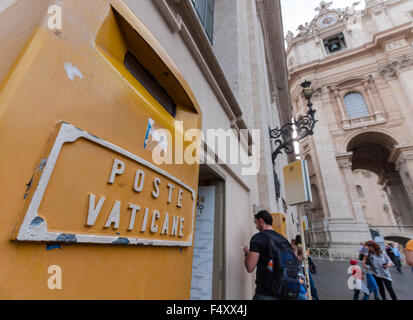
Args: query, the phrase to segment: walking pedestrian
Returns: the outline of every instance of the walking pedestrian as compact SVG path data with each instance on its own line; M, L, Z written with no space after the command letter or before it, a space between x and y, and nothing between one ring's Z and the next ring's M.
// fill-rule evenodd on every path
M317 274L317 270L315 265L310 256L309 251L308 249L307 251L309 266L309 276L310 284L312 299L315 300L319 300L318 292L314 281L313 278L312 274Z
M367 287L369 291L369 296L367 300L369 299L371 294L373 293L373 296L375 300L380 300L378 290L379 290L378 285L375 279L371 269L372 269L370 260L367 253L367 255L365 255L366 259L366 263L364 265L364 258L363 261L364 270L363 275L365 278L367 283Z
M250 241L250 247L244 246L245 259L244 263L248 272L251 273L256 269L256 290L253 300L269 300L290 299L297 298L299 291L299 280L298 276L299 264L298 260L288 240L276 232L272 227L273 219L270 213L263 209L254 216L254 222L259 233L255 234ZM282 254L283 259L281 262L277 259L276 252ZM291 277L287 278L286 275L296 274L296 278Z
M303 285L301 286L307 287L308 285L305 275L304 265L303 258L304 258L303 253L303 247L298 245L295 249L296 254L301 264L301 276L304 275L305 281L305 283L301 283L301 281L299 282ZM311 267L309 267L309 278L310 284L309 282L311 292L312 300L319 300L318 292L313 279L312 274ZM300 296L298 300L307 300L305 299L300 299ZM307 255L309 256L309 251L307 251ZM308 294L307 296L306 294L307 298L308 300Z
M364 293L363 300L369 300L370 292L370 291L367 287L364 282L365 278L365 273L361 271L362 270L358 267L357 268L353 268L352 274L362 282L357 283L361 286L354 288L354 293L353 300L359 300L359 296L362 291ZM358 265L358 261L352 260L350 260L350 265L354 266Z
M364 258L367 254L368 256L368 247L367 249L366 244L365 242L361 242L360 244L359 253L359 261L364 261Z
M309 300L307 290L308 285L307 282L303 265L302 266L303 260L303 250L302 246L298 246L295 250L296 255L301 264L299 276L300 280L300 290L297 301L298 300Z
M370 267L379 289L380 294L383 300L386 300L386 296L385 287L393 300L397 300L397 296L393 289L392 284L392 278L390 272L390 267L392 266L392 262L386 253L381 251L380 246L376 242L372 241L368 241L366 244L369 250L369 254L364 259L363 264L364 268L367 268L367 260L369 260Z
M300 235L297 235L295 239L295 246L302 246L301 237Z
M393 249L388 243L385 248L385 250L388 256L394 265L395 265L395 257L393 251Z
M402 264L401 262L402 256L399 250L395 247L393 243L391 243L390 246L392 250L394 258L394 263L398 272L401 274L402 274Z
M308 258L309 268L312 274L317 274L317 268L310 256L310 254L308 254Z

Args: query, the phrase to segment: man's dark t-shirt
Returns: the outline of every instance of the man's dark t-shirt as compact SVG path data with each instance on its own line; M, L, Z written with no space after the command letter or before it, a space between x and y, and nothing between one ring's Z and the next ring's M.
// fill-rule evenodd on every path
M262 280L262 276L268 263L268 253L269 241L268 236L264 235L263 232L267 233L271 235L277 235L277 232L270 230L265 230L262 232L258 233L253 236L250 242L250 251L253 252L259 253L259 260L257 264L256 281L256 294L271 296L271 294L265 290Z

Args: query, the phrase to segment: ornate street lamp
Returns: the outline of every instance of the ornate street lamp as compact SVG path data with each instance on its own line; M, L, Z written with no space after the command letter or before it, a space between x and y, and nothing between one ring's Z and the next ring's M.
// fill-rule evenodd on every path
M270 130L270 139L275 139L276 148L272 155L272 161L274 162L279 154L284 150L286 154L291 155L294 151L294 143L314 134L314 130L315 126L318 121L315 117L316 110L313 109L313 105L311 99L314 93L314 89L311 88L311 81L306 81L301 84L303 89L302 93L304 97L307 101L308 111L306 115L302 116L297 119L284 125L280 128ZM293 139L293 132L296 131L297 137Z

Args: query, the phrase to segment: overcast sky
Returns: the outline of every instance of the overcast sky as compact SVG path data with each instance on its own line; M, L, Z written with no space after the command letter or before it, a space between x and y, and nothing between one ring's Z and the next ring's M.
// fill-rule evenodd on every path
M315 11L315 8L319 6L321 0L281 0L283 14L284 30L284 34L287 34L288 31L292 31L295 35L297 29L300 24L305 24L305 22L309 22L319 13ZM357 2L361 2L357 9L363 9L365 5L365 0L333 0L333 4L331 8L340 8L351 7L353 3ZM330 2L331 0L326 0L326 2Z

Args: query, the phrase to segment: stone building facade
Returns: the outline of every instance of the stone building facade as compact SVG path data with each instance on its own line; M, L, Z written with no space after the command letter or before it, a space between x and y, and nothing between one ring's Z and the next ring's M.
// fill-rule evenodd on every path
M146 32L156 39L156 44L180 72L192 91L202 111L202 130L206 138L208 129L223 129L235 140L242 156L252 156L258 151L258 158L250 158L259 170L256 174L243 174L246 164L223 161L227 149L222 153L206 140L203 144L203 155L199 178L199 187L215 187L213 211L214 222L211 252L204 256L204 265L211 264L212 269L198 279L204 280L203 285L192 290L206 290L204 298L237 300L251 299L254 289L254 275L247 273L244 266L244 255L241 247L248 244L252 235L257 232L253 220L253 213L260 209L291 215L294 209L285 207L282 169L288 162L287 156L281 155L274 164L271 157L272 148L268 129L278 127L291 118L290 100L280 5L279 0L70 0L0 0L0 53L2 60L0 67L0 132L7 138L7 127L4 122L11 107L4 102L9 88L9 81L29 57L23 53L39 30L57 41L63 40L71 49L64 53L75 62L78 48L72 39L81 34L97 34L104 18L114 9L120 16L126 12L144 25ZM83 273L76 276L58 298L45 286L44 292L31 284L24 283L25 290L15 290L13 286L1 286L0 298L32 298L29 292L37 292L37 298L150 299L189 299L188 283L182 283L179 288L161 291L168 283L160 283L138 260L135 264L128 264L114 275L103 267L99 275L88 282L81 282ZM23 279L31 265L41 268L46 267L51 255L46 255L44 248L33 245L30 252L36 252L36 258L16 266L11 261L2 265L2 274ZM24 158L31 171L39 155L36 151L26 154L11 149L9 157L0 157L1 168L8 168L7 181L20 181L16 174L22 170L10 170L14 164L7 162L9 158ZM48 8L52 5L62 6L62 29L58 31L47 30ZM4 209L17 216L20 194L3 200ZM98 260L98 255L79 253L76 257L85 264L84 274L96 274L91 268L90 258ZM69 250L63 250L57 262L66 270L65 276L69 275L73 261L66 255ZM15 249L5 237L0 244L3 255L14 255ZM115 248L106 257L124 264L126 259L121 250ZM9 233L8 229L12 223L8 216L3 216L1 226L4 235ZM144 146L132 138L124 144L133 151ZM159 253L155 248L136 248L136 253L145 250L149 258ZM94 60L89 63L107 66L92 46ZM62 75L64 85L68 81L63 64L56 68L56 74ZM196 271L188 262L180 275L185 271L185 279ZM115 74L113 81L127 87L126 78ZM26 123L32 119L19 119L19 128L33 128ZM83 116L78 125L87 128L91 119ZM113 139L111 130L101 132L101 138ZM115 289L119 282L133 294L125 296L127 291ZM184 248L185 255L190 250L201 250L202 245L195 243L194 248ZM103 279L112 279L112 287L102 287ZM0 184L0 194L5 194L6 183ZM75 82L80 86L86 86L83 77ZM77 65L86 75L88 65ZM1 171L0 181L6 181L6 171ZM82 106L82 101L73 100L74 107ZM196 222L195 237L201 225ZM94 39L88 39L87 46L93 45ZM94 77L90 76L87 81L94 84ZM115 111L112 119L105 119L115 123ZM252 133L254 129L259 131L258 137ZM143 275L145 280L139 279L136 274ZM23 145L19 151L27 152ZM130 277L125 284L125 274Z
M309 161L313 196L315 200L309 207L307 211L311 226L309 236L312 247L328 247L335 251L353 254L360 241L371 239L371 229L377 231L386 238L400 241L412 235L413 217L413 132L411 122L413 118L413 0L366 0L364 9L360 11L354 8L336 9L323 0L316 9L318 13L311 22L299 27L297 36L289 31L286 38L288 45L287 56L291 97L294 116L306 114L306 107L300 92L300 84L305 80L311 80L316 91L312 101L317 111L316 116L318 120L314 136L303 140L300 146L301 157Z

